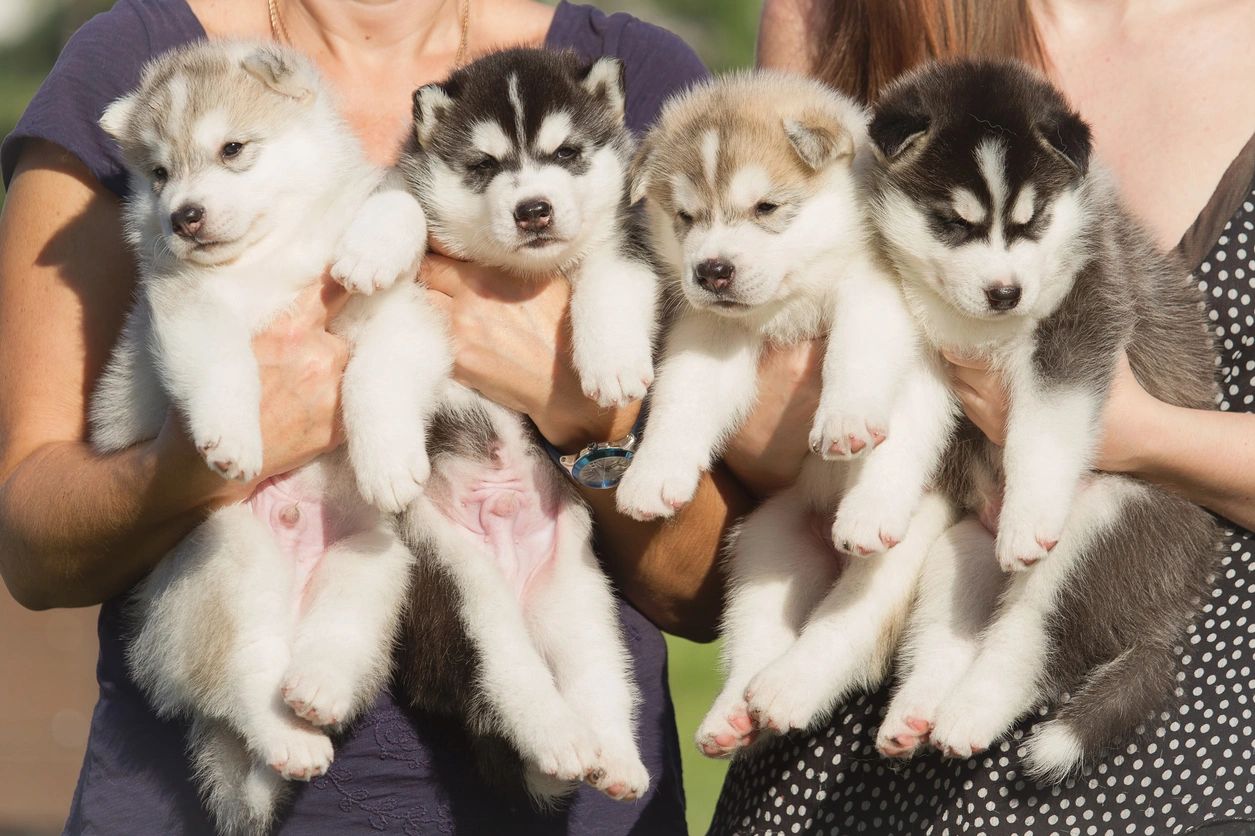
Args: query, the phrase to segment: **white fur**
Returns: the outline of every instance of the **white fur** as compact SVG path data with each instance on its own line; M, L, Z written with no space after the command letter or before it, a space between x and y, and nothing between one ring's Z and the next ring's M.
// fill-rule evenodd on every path
M981 639L979 650L971 665L938 707L932 735L933 745L950 755L965 758L985 748L1006 733L1014 722L1047 697L1040 676L1051 648L1046 621L1054 607L1056 596L1075 571L1074 563L1119 514L1128 491L1137 489L1117 478L1098 476L1086 490L1085 501L1078 503L1059 544L1050 557L1029 571L1013 574L992 621ZM970 560L988 560L987 556L976 554L965 556Z
M92 441L104 453L154 436L169 406L179 410L208 465L226 478L253 480L262 466L259 374L251 340L328 268L350 288L378 294L354 296L332 325L350 344L351 358L342 389L349 453L327 455L286 477L303 498L317 496L351 533L332 545L313 570L301 601L292 561L280 551L273 531L244 504L220 509L175 548L137 589L138 627L128 651L129 663L160 713L193 716L193 758L219 828L229 832L264 828L283 786L264 774L271 768L285 779L311 779L328 769L332 745L322 726L339 727L366 706L388 675L391 645L412 558L378 509L397 510L417 495L427 474L423 423L450 362L442 330L411 281L426 242L421 208L368 164L323 92L305 99L305 119L253 125L251 167L236 173L217 165L172 172L163 189L150 189L146 171L132 171L135 196L125 213L142 265L138 303L92 401ZM223 246L204 248L171 235L167 218L171 209L190 199L206 207L206 235ZM233 138L224 113L213 113L176 141L210 151ZM135 105L115 105L105 118L109 130L121 131ZM265 95L250 81L239 85L239 95ZM199 47L205 50L251 50L226 43ZM190 97L192 84L176 74L174 84ZM198 153L190 146L178 158Z

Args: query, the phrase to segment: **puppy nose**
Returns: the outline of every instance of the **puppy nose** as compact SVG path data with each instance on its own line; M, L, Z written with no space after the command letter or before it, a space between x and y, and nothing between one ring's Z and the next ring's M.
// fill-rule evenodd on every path
M544 230L551 224L552 216L552 208L550 203L541 199L520 202L514 209L514 218L519 229L528 232L538 232Z
M987 287L984 292L991 309L998 311L1010 310L1016 307L1021 296L1021 287L1013 284L1000 284Z
M172 228L180 236L184 238L193 238L203 225L204 209L198 205L188 204L181 207L171 214L170 219Z
M716 257L699 262L694 269L696 281L702 288L716 292L726 289L731 283L736 270L732 264Z

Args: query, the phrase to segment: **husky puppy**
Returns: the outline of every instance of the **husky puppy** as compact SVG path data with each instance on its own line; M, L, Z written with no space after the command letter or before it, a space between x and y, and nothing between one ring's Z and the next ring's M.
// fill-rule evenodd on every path
M1153 396L1184 407L1209 408L1214 402L1214 361L1197 291L1183 267L1160 251L1122 206L1108 177L1091 163L1090 129L1050 85L1019 64L959 62L933 65L895 82L881 97L869 130L882 161L875 173L873 212L887 253L903 279L905 293L932 345L987 359L1007 381L1010 408L1005 445L999 450L964 420L952 442L939 482L948 494L997 532L994 542L975 519L964 520L944 536L927 561L904 655L906 671L879 735L885 753L907 755L925 738L951 756L966 757L989 746L1032 709L1070 696L1027 742L1026 770L1039 778L1060 779L1127 735L1173 692L1174 645L1180 641L1204 592L1218 542L1217 527L1208 513L1166 490L1125 477L1091 473L1103 404L1121 353L1127 351L1133 372Z
M485 775L504 790L518 792L520 775L535 803L554 807L582 780L616 799L639 799L650 781L637 749L633 721L637 697L610 587L592 550L590 514L568 480L553 465L526 418L452 384L433 421L430 445L433 474L426 493L409 507L403 531L418 558L405 624L400 679L414 708L453 715L466 724ZM521 279L561 271L572 281L571 321L575 363L587 394L605 405L642 397L651 379L656 276L638 241L627 201L626 174L633 144L625 123L621 64L608 57L587 65L572 54L518 48L488 55L414 94L414 133L401 165L425 209L434 238L456 256L501 268Z
M809 727L854 687L875 685L883 675L928 545L949 523L948 504L929 496L915 518L927 472L905 480L907 511L896 528L867 529L861 502L876 510L894 497L856 496L865 471L891 484L917 466L919 439L936 448L933 426L915 426L914 413L932 414L948 397L939 375L909 374L916 335L900 291L871 246L859 192L859 172L868 157L865 112L819 83L778 73L730 75L670 101L639 154L635 186L645 199L656 248L666 262L676 306L641 448L617 491L618 507L639 519L666 516L691 499L699 476L754 404L759 357L765 346L828 336L823 402L812 437L816 450L840 458L864 452L859 462L809 460L795 486L771 498L744 520L730 550L728 604L723 628L727 684L696 734L699 747L711 757L732 754L764 729L779 732ZM869 342L873 359L860 369L847 365L853 345ZM833 540L854 557L845 559L833 551Z
M423 425L450 364L444 333L412 280L425 247L423 211L398 179L370 165L311 65L292 50L244 42L211 42L167 52L145 67L139 88L108 107L100 124L122 145L134 191L125 209L126 230L140 262L138 298L91 405L91 439L105 453L156 436L169 408L178 409L208 466L226 478L251 483L262 468L259 373L250 340L326 270L355 293L333 326L351 345L342 391L348 449L262 483L248 502L219 509L180 543L137 588L132 608L135 624L127 658L136 679L160 714L191 717L191 756L203 796L221 832L252 833L266 830L287 779L308 780L325 772L333 755L329 733L352 719L385 681L411 557L382 512L398 512L416 496L430 472Z

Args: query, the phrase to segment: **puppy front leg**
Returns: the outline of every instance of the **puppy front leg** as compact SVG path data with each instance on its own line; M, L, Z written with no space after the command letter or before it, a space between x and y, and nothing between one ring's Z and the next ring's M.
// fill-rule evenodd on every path
M910 521L926 488L936 472L951 437L958 414L957 404L936 361L921 359L906 374L890 415L895 432L861 461L853 464L851 483L838 508L832 531L834 545L845 553L858 556L878 554L902 541Z
M248 327L219 304L193 296L175 303L169 298L153 300L152 322L159 376L168 395L186 419L194 442L208 466L225 478L248 482L257 477L262 465L262 440L260 422L260 377Z
M1082 476L1090 469L1101 400L1091 391L1079 388L1046 388L1030 375L1012 375L1011 404L1003 455L1005 486L996 544L997 558L1004 571L1024 570L1046 556L1060 539Z
M657 312L658 279L646 263L615 253L594 253L586 258L573 282L570 313L573 343L573 359L585 395L604 407L626 404L643 398L654 378L652 354Z
M349 456L363 499L389 513L399 512L418 495L431 472L426 446L426 426L453 363L442 320L426 302L420 286L405 280L371 297L355 296L335 322L335 329L348 339L351 354L342 381L342 407Z
M654 388L644 439L616 492L619 511L641 520L668 517L693 498L701 473L708 469L727 436L739 426L752 406L756 392L757 364L761 348L761 338L742 329L717 320L713 317L690 313L677 322L671 334L659 378Z
M340 239L332 255L331 276L349 291L366 295L390 287L400 279L413 279L426 248L427 239L425 214L417 200L408 190L399 172L389 171L361 206Z
M822 370L823 387L810 438L811 450L827 459L846 459L872 449L884 440L890 431L891 408L905 371L920 360L920 338L896 279L870 260L848 266L847 273L836 281L833 296L833 308Z

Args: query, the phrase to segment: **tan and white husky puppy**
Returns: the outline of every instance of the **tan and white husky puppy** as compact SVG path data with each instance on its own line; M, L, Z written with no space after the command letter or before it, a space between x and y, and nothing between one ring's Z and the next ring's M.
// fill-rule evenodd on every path
M291 50L242 42L198 43L160 56L146 67L137 90L110 105L100 123L119 142L129 166L132 192L124 218L141 267L136 304L92 401L90 434L97 450L111 452L156 435L171 407L179 411L208 466L224 477L251 483L262 468L259 371L250 341L327 270L355 294L332 324L351 346L342 392L348 449L262 483L247 502L219 509L177 546L136 589L128 663L158 713L191 718L190 754L209 811L221 832L259 832L268 828L287 779L307 780L326 772L333 755L329 732L347 722L372 699L388 674L392 644L412 559L387 517L416 497L429 473L423 424L450 364L443 330L412 280L426 243L422 207L389 175L369 163L310 64Z
M699 747L710 756L730 755L764 729L780 732L811 726L853 689L878 684L890 659L927 549L950 520L946 502L921 494L937 463L938 424L919 421L949 404L943 379L915 350L919 338L896 281L875 255L859 195L860 173L868 159L865 111L817 82L785 75L761 73L731 76L696 89L668 104L638 157L636 189L644 197L657 252L669 269L672 295L678 311L670 328L641 446L617 493L619 509L640 519L666 517L691 499L700 476L755 403L759 356L768 347L828 336L822 401L810 439L817 456L807 462L796 484L768 500L744 520L731 548L723 645L728 682L697 733Z

